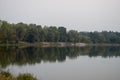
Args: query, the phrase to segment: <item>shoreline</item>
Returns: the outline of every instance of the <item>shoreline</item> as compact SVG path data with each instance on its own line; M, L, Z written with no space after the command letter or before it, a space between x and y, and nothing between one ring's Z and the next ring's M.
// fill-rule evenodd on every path
M29 46L38 47L75 47L73 46L78 47L92 46L120 46L120 44L116 44L104 43L95 43L97 44L89 43L80 43L66 42L38 42L32 43L24 42L20 42L17 44L0 44L0 48L2 45L2 47L6 46L10 47L9 46L24 47L31 47Z

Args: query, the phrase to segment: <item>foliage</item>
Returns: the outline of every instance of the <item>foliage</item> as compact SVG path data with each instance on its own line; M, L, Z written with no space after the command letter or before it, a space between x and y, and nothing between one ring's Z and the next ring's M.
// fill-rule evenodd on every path
M31 74L21 74L15 79L18 80L38 80L31 75Z
M0 80L14 80L14 79L10 73L8 72L1 72L0 75Z
M71 30L67 31L65 27L61 27L51 26L50 27L46 26L42 27L41 25L32 24L28 24L30 25L20 22L22 23L12 24L11 24L6 21L0 21L0 43L6 43L4 44L13 43L17 43L21 42L19 41L32 43L37 42L72 42L77 43L75 42L88 43L120 43L120 34L119 32L115 32L109 31L110 32L104 31L100 32L94 31L96 32L80 32L73 30Z
M8 72L3 72L3 70L0 74L0 80L38 80L30 74L28 73L24 74L20 74L16 77L14 77Z

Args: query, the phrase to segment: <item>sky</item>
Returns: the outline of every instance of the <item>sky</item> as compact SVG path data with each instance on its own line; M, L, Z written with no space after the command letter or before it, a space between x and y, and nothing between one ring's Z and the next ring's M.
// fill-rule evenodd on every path
M23 22L28 24L33 23L44 26L44 25L51 26L63 26L67 28L67 30L71 30L84 31L105 31L103 30L112 31L116 31L120 32L120 0L0 0L0 20L5 20L11 23L14 23Z

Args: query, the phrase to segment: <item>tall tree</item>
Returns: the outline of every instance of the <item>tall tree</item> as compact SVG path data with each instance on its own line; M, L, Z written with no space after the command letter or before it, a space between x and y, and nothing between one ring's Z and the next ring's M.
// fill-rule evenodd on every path
M59 41L62 42L66 42L67 41L67 37L66 28L62 27L60 27L58 28L59 36Z

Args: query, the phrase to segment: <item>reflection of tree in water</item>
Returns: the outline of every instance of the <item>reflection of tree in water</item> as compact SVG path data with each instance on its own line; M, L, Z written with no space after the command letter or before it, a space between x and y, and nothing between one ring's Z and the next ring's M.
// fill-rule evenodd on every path
M110 47L92 47L91 51L90 49L88 56L89 54L89 57L93 57L94 55L94 57L98 56L107 57L111 57L116 56L114 57L120 56L120 47L112 47L108 46Z
M15 62L16 53L17 49L17 47L9 47L11 48L4 47L0 47L0 66L5 67L3 66L7 66L7 65Z
M27 64L31 64L40 63L42 61L46 62L47 61L51 62L55 62L57 61L62 62L66 60L66 57L69 57L70 59L74 59L79 56L81 55L83 56L85 55L90 57L94 57L98 56L107 57L120 56L120 47L48 47L44 48L40 47L40 48L31 47L25 48L9 47L8 48L6 47L0 47L0 64L2 67L6 67L7 65L12 64L23 65L29 63Z

